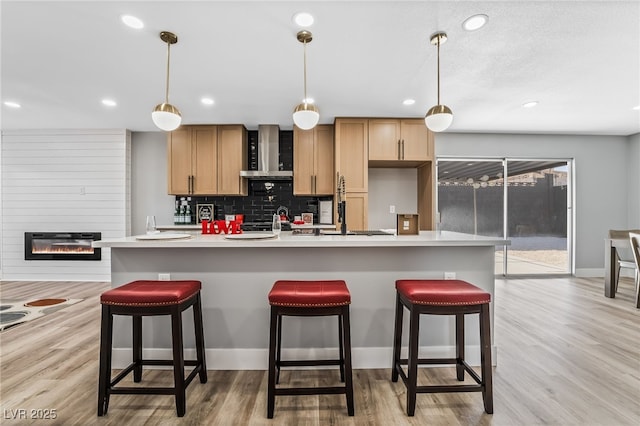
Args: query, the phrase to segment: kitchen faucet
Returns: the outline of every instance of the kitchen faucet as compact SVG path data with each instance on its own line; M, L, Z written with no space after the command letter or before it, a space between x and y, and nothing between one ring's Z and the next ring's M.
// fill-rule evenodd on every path
M341 223L341 234L345 236L347 232L346 217L346 188L344 176L338 174L337 194L338 204L338 213L339 219L338 219Z

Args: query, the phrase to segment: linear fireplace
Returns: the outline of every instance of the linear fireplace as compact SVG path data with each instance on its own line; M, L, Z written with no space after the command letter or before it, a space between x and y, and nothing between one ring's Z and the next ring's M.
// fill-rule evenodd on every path
M101 249L92 247L92 241L101 240L101 233L97 232L25 232L25 260L101 260Z

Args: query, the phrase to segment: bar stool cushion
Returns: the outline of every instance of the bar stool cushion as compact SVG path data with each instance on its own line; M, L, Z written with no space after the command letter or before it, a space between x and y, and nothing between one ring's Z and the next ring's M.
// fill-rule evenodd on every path
M349 291L344 280L335 280L317 281L280 280L275 282L268 296L270 305L295 307L319 307L342 306L349 305L351 299Z
M427 279L423 280L396 280L396 290L414 304L425 305L476 305L489 303L491 299L491 295L483 290L467 282L460 280L434 280Z
M164 281L146 280L138 280L107 291L102 294L100 299L102 304L124 306L163 306L179 304L197 294L201 288L201 282L193 280Z

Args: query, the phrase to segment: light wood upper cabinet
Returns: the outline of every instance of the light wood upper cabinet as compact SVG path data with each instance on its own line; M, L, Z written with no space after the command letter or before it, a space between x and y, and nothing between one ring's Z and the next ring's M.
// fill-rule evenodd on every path
M376 167L417 167L420 162L431 160L433 156L433 137L426 127L423 119L370 119L368 124L369 136L369 157L370 165Z
M248 180L240 178L240 170L247 170L247 133L245 127L241 125L226 125L222 126L218 126L218 175L217 194L222 195L248 195Z
M310 130L302 130L294 126L293 171L293 189L294 195L333 195L334 191L334 130L332 125L319 125Z
M346 216L347 230L364 230L368 229L368 193L347 193L346 200Z
M335 174L343 175L345 177L346 189L347 192L368 192L368 120L357 118L337 118L334 125L335 135Z
M204 195L216 193L217 185L217 131L216 126L195 126L191 128L192 154L192 171L191 194L200 195Z
M182 127L168 134L167 154L168 160L167 168L168 174L168 193L174 195L189 194L191 189L192 163L192 155L191 128Z
M238 125L210 126L184 126L168 134L168 193L172 195L248 195L248 185L246 181L241 179L239 174L241 170L246 168L247 136L244 126Z

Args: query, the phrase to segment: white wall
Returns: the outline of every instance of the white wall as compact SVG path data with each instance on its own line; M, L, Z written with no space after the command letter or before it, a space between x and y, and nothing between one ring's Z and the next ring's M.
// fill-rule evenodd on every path
M417 213L417 169L375 168L371 168L368 175L369 179L368 184L368 204L369 208L368 215L368 228L373 229L385 229L396 228L396 214L389 213L389 206L394 204L397 213Z
M629 187L628 197L629 201L628 212L628 229L640 229L640 133L628 137L629 149L629 154L627 157L627 162L628 176L627 180Z
M6 280L110 281L110 251L102 249L102 261L24 261L24 232L102 232L102 238L115 238L128 235L130 231L130 133L125 130L35 130L31 131L2 131L2 278Z
M131 235L145 234L145 219L147 215L155 215L157 225L169 225L173 224L174 201L175 197L167 194L167 156L166 152L167 142L167 135L162 132L134 132L132 136L132 230Z
M602 275L604 265L604 239L609 229L625 229L628 225L629 199L633 198L628 185L628 169L629 143L626 137L606 136L546 135L492 134L463 134L445 133L436 135L436 156L509 157L540 158L575 158L576 222L576 275ZM638 196L636 191L635 198L636 204Z

